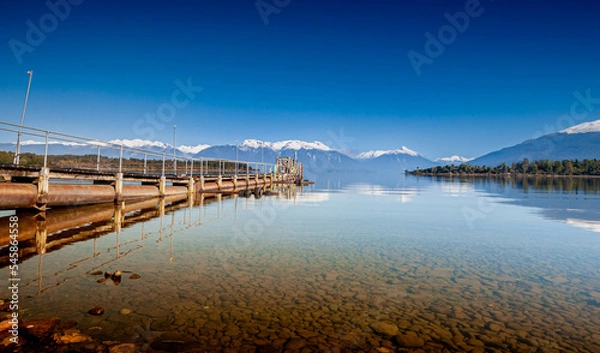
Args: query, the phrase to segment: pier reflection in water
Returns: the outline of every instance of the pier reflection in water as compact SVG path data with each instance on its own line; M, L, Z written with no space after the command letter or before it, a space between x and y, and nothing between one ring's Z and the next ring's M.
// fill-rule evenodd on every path
M58 208L38 213L25 211L16 213L19 219L19 261L24 262L36 256L38 257L38 275L36 279L30 279L21 285L26 287L37 280L38 294L60 285L67 280L60 276L92 259L101 256L103 252L98 249L98 239L108 234L115 234L115 243L112 247L108 247L105 251L114 253L114 258L102 264L105 265L127 254L121 253L120 249L123 244L120 239L122 229L141 222L141 233L140 240L146 239L149 235L144 232L144 222L154 218L160 218L161 224L166 213L179 209L193 206L185 197L180 197L161 199L154 199L128 203L91 205L71 208ZM60 270L55 273L56 283L49 286L43 287L43 263L45 254L55 252L66 246L92 240L92 247L85 257L75 260L65 269ZM3 236L0 240L0 269L9 265L8 232L2 232ZM10 216L0 217L0 229L7 229ZM163 228L161 225L160 231L162 239Z
M19 262L23 263L37 256L38 264L37 278L27 280L20 285L25 288L37 281L38 294L67 282L65 274L70 270L84 265L92 259L102 257L106 260L87 269L87 274L109 265L132 252L142 249L145 245L137 244L153 235L157 236L156 243L162 242L166 238L170 239L169 261L173 261L173 237L179 231L203 224L207 215L204 206L217 203L216 213L212 219L218 219L222 212L222 200L235 198L235 210L237 210L237 193L199 193L195 199L184 195L138 201L50 209L46 211L38 212L27 210L17 211L19 230ZM76 252L85 256L68 263L67 267L56 271L52 277L55 282L48 286L43 286L43 269L44 255L57 251L66 246L72 246L91 240L92 246L88 252L80 251ZM11 215L0 217L0 269L5 268L10 264L9 251L9 227ZM129 237L125 240L121 239L122 230L138 224L140 233L138 237ZM112 246L102 247L98 245L101 237L114 234L114 242ZM152 220L158 220L158 228L152 231L146 231L146 223ZM281 192L284 197L292 197L293 188L287 187ZM183 219L179 221L176 229L175 215L177 210L181 210ZM108 245L105 239L102 245Z

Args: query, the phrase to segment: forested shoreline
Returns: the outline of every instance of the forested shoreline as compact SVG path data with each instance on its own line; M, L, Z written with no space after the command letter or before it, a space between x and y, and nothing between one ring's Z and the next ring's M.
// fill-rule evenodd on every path
M495 167L483 166L476 166L464 163L459 165L447 165L409 171L405 174L416 175L451 175L498 176L509 176L513 175L532 176L600 176L600 160L594 159L553 161L547 160L541 160L530 162L527 158L522 161L514 163L510 165L503 163Z

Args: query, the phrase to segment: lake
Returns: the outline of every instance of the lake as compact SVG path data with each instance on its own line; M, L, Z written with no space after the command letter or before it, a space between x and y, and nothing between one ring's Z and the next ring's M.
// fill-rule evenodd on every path
M43 221L30 214L18 213L23 236L20 268L20 316L24 321L55 316L67 327L93 338L93 343L80 344L78 349L103 349L118 342L131 343L143 351L306 352L372 351L377 352L600 352L600 179L550 179L508 180L411 177L365 182L332 176L318 179L312 187L281 186L275 194L258 199L233 196L207 197L201 200L131 205L104 205L54 211ZM4 271L8 273L6 247L0 254ZM87 311L100 306L105 312L97 317ZM122 276L105 278L104 273L120 270ZM39 236L40 222L47 231L47 239Z

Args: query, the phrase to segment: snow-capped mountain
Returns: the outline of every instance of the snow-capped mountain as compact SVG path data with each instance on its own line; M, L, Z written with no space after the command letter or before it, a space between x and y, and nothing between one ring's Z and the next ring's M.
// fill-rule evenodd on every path
M272 143L254 139L245 139L240 146L242 148L263 149L264 148L271 149L275 151L279 151L287 149L290 150L302 150L300 149L310 150L312 149L325 151L329 151L333 150L326 145L318 141L311 142L307 142L298 140L288 140L277 142Z
M600 120L595 120L597 121L588 122L577 125L566 129L559 132L562 133L570 134L587 133L600 132Z
M212 146L205 144L198 144L200 145L192 146L185 146L187 145L178 146L177 149L178 150L185 154L196 154Z
M388 173L392 174L402 173L406 170L431 167L437 165L437 163L425 158L418 153L404 146L394 150L377 150L360 153L357 157L357 159L366 170L375 171L379 173Z
M411 150L404 146L399 149L393 150L374 150L366 152L360 153L357 157L357 159L369 159L378 158L385 155L398 155L402 154L412 156L420 156L416 151Z
M147 149L170 150L174 149L172 145L158 141L153 141L137 139L118 139L109 141L109 142L113 144L120 145L131 148ZM178 151L184 154L196 154L205 149L211 146L207 144L200 144L195 146L181 145L177 146Z
M455 155L452 156L448 157L443 157L435 159L435 162L438 162L442 164L459 164L466 163L474 159L461 156Z
M115 139L115 140L108 141L113 144L119 145L123 145L124 147L145 149L155 147L161 149L173 148L172 146L162 142L158 141L153 141L137 139Z
M531 161L535 160L596 159L600 159L600 120L580 124L556 133L549 134L538 138L525 141L519 144L496 151L477 158L469 162L469 164L476 165L496 166L502 163L508 164L524 160L526 158Z

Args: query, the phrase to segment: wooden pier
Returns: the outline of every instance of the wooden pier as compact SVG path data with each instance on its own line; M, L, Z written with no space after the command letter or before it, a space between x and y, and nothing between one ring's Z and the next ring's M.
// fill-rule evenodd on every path
M192 198L199 193L232 193L247 190L257 193L278 183L301 183L303 178L302 165L293 157L278 157L275 165L270 163L183 156L173 153L172 155L88 138L0 121L0 131L17 134L17 146L13 163L0 164L0 210L25 209L45 210L46 208L107 203L118 203L123 201L182 196ZM49 150L56 142L67 143L97 151L95 166L83 168L66 168L62 165L52 165ZM44 153L39 155L39 165L27 165L19 164L19 142L22 134L37 139L44 148ZM167 162L171 163L172 173L168 174ZM185 168L177 169L177 163Z
M83 205L177 196L186 196L191 197L199 193L229 193L242 191L269 188L278 183L295 183L302 179L299 174L281 173L265 173L230 175L212 175L170 176L99 172L88 170L38 168L10 165L0 165L0 177L4 182L0 183L0 210L32 208L42 210L48 207Z

